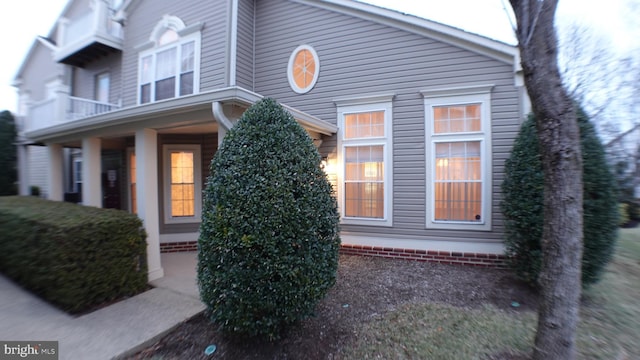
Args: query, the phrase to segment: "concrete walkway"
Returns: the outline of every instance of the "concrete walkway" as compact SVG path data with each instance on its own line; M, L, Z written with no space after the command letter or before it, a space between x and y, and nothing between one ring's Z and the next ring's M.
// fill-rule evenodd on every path
M196 253L174 253L162 255L162 263L166 276L151 283L155 288L133 297L80 317L73 317L59 310L22 289L4 276L0 276L0 341L59 341L59 359L111 359L148 345L184 321L204 310L204 305L200 302L196 282Z

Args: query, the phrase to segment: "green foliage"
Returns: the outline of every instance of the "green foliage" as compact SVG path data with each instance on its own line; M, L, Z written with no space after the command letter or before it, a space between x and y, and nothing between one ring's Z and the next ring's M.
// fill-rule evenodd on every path
M0 172L0 196L12 195L16 195L17 168L16 170L17 154L17 150L15 144L17 134L14 117L9 111L2 111L0 114L0 169L3 169Z
M32 185L31 187L30 185L30 194L31 196L40 197L41 193L41 190L39 186Z
M304 129L297 124L290 114L272 99L263 99L247 110L237 124L229 131L211 163L211 172L204 194L203 218L200 230L198 261L198 281L202 300L207 305L212 321L225 332L251 336L265 335L274 340L285 326L311 314L315 306L335 283L340 241L338 233L338 214L335 200L331 195L331 186L320 166L320 156Z
M146 236L139 218L123 211L88 207L62 202L55 202L33 197L2 197L0 201L0 271L44 299L71 313L83 312L103 303L144 291L147 285Z
M629 210L629 204L625 203L620 203L618 206L619 218L618 223L619 227L624 225L630 221Z
M505 165L505 179L502 185L504 199L501 204L502 211L506 219L505 226L507 254L518 277L535 286L540 271L542 254L540 243L542 238L544 214L543 210L544 180L538 140L535 125L535 120L532 115L523 123L511 154ZM618 213L615 180L606 161L604 149L593 127L584 111L578 108L578 122L580 127L583 162L583 173L584 249L582 261L582 285L587 286L598 281L614 250L618 220Z

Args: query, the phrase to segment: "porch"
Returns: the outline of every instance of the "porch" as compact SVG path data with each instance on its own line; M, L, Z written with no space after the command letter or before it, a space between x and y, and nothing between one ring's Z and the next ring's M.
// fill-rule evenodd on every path
M150 282L151 285L157 288L161 288L170 290L198 299L200 298L197 283L197 273L196 269L197 263L197 252L178 252L176 253L165 253L161 254L161 261L164 271L164 276Z

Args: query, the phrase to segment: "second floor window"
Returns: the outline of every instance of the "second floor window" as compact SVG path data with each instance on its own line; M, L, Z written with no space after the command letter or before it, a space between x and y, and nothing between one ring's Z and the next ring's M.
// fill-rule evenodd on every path
M139 58L139 77L138 84L139 103L142 104L198 93L200 39L200 31L184 35L184 31L177 32L182 29L165 28L163 32L159 32L152 48L141 52Z

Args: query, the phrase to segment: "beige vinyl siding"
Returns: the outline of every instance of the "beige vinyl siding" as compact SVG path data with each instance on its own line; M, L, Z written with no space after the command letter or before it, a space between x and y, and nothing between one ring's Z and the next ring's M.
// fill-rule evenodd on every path
M363 234L401 238L443 240L474 240L502 241L502 216L499 212L500 186L503 176L503 165L517 132L519 122L518 91L514 84L513 65L439 41L372 21L286 0L273 0L268 2L256 2L255 91L335 124L337 120L335 98L375 94L394 94L393 105L393 183L394 189L393 228L347 225L342 226L343 234ZM492 166L491 172L493 189L492 212L492 231L476 231L425 229L426 205L426 192L431 184L426 183L425 156L425 124L424 101L420 91L427 89L473 86L472 85L495 84L491 94ZM286 65L291 52L302 43L314 47L320 59L320 74L316 86L307 94L296 94L289 87L286 75ZM325 142L320 150L326 153L335 153L331 142Z
M49 165L48 149L44 146L27 146L29 167L28 180L28 186L38 186L41 191L41 197L47 198L48 194L48 171Z
M52 58L52 51L48 48L40 43L39 41L35 40L33 52L24 65L24 69L21 75L21 79L22 83L20 87L21 92L25 92L30 94L30 102L35 103L47 99L47 94L46 83L57 78L62 79L64 74Z
M96 76L103 73L108 72L110 76L109 103L116 104L122 99L122 77L121 72L122 54L118 52L102 58L96 61L88 63L85 68L74 68L72 95L81 98L95 100Z
M226 58L227 51L229 2L225 0L212 0L208 1L190 0L181 1L165 0L155 0L153 1L139 1L134 3L129 10L129 18L124 28L125 34L122 69L123 99L123 106L133 106L137 104L138 96L138 56L139 52L136 47L147 43L156 24L161 21L164 14L179 17L188 26L200 22L204 24L201 35L200 82L200 92L211 90L225 86Z
M246 89L254 91L254 78L253 74L254 60L254 18L255 0L240 0L238 6L237 54L236 73L236 79L237 85Z

